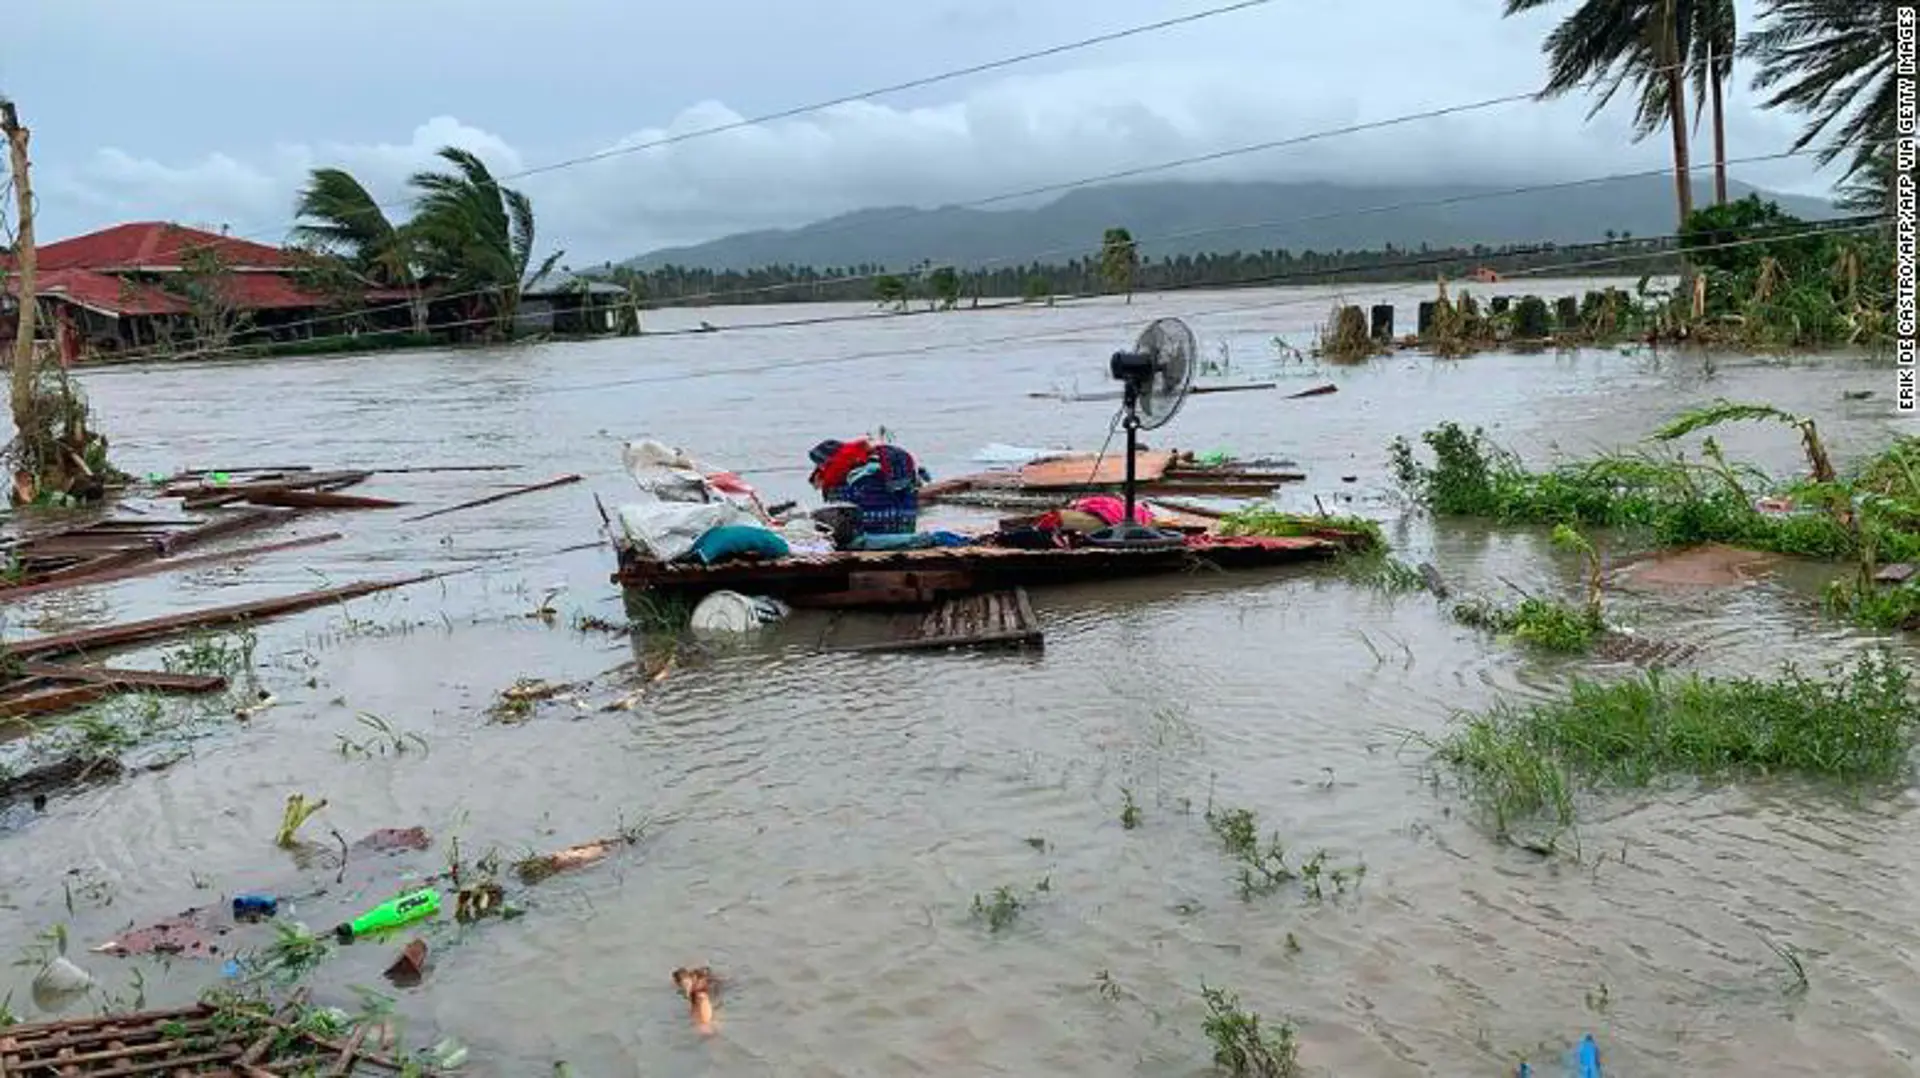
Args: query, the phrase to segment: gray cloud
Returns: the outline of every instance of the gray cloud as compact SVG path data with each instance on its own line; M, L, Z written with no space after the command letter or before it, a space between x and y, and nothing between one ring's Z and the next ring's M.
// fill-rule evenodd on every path
M1355 13L1281 0L1265 8L992 76L631 153L527 178L546 241L579 265L746 228L787 226L865 206L952 203L1523 91L1540 79L1539 41L1554 16L1502 21L1483 0L1424 0ZM174 140L152 140L152 107L94 114L78 133L57 125L71 116L56 108L39 113L41 188L47 231L54 236L134 217L230 225L236 233L280 238L296 187L317 164L347 166L382 197L400 198L405 178L448 142L475 149L501 174L585 153L632 147L789 105L1170 14L1164 6L1129 0L1093 9L1065 3L905 12L874 0L820 3L798 20L791 7L716 0L705 15L736 23L725 40L703 41L698 15L657 24L632 52L637 68L680 69L705 50L742 50L764 66L733 84L706 94L652 77L635 101L595 91L623 78L617 70L584 67L516 16L447 32L448 79L383 78L384 44L369 57L288 58L284 78L237 91L210 85L259 65L258 56L229 62L210 42L258 43L269 31L255 22L166 39L207 66L182 76L207 112L257 119L253 124L191 123ZM1586 100L1511 104L1166 172L1162 178L1283 178L1367 183L1552 181L1661 166L1669 154L1664 136L1631 145L1623 105L1586 123ZM1783 151L1797 130L1796 117L1760 111L1742 86L1730 99L1729 150L1734 157ZM451 59L484 42L526 49L525 75L467 94L468 64ZM1805 159L1734 169L1750 183L1818 194L1830 184ZM9 89L27 105L54 97L73 74L39 60ZM631 12L609 0L567 0L558 13L609 20L601 39L630 26ZM350 79L349 110L311 99L307 62ZM95 50L133 49L144 15L127 28L95 21ZM398 34L446 3L425 0L384 18ZM175 28L192 31L209 4L185 0ZM620 133L620 118L651 113L669 120ZM53 38L74 41L73 26L39 11ZM131 52L128 93L151 57ZM389 104L365 108L369 79ZM328 11L372 10L363 0L345 0ZM775 75L799 66L809 74L784 85ZM580 73L571 83L541 81L562 70ZM96 68L93 82L114 85L113 72Z

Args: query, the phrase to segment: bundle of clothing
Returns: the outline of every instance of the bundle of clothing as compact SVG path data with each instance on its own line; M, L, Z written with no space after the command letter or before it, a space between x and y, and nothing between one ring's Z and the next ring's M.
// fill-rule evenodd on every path
M850 505L855 508L855 532L861 535L912 534L918 524L918 491L931 477L907 450L891 444L862 438L850 441L826 440L815 445L808 455L813 468L808 480L827 502Z
M1110 495L1091 495L1074 500L1066 509L1049 511L1024 524L1002 529L994 538L994 544L1021 549L1065 549L1080 545L1085 536L1122 522L1125 515L1125 504L1121 498ZM1142 525L1152 525L1154 517L1146 505L1135 503L1132 522Z

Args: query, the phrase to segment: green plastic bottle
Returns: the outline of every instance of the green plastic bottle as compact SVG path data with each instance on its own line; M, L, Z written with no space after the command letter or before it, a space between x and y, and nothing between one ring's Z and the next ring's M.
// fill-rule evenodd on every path
M434 915L439 911L441 899L439 892L433 889L424 889L400 896L367 911L352 921L336 927L335 934L342 943L350 943L357 937L380 931L392 929L419 919Z

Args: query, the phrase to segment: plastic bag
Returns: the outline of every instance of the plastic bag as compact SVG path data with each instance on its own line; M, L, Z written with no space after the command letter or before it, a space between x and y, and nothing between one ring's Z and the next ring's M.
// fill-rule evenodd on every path
M654 440L646 439L626 443L623 452L623 465L640 490L645 501L679 502L705 502L711 500L711 493L699 465L683 452Z
M688 554L702 535L714 528L729 524L758 522L753 514L730 502L700 502L654 501L622 505L618 511L619 526L627 542L643 554L662 562L674 561Z

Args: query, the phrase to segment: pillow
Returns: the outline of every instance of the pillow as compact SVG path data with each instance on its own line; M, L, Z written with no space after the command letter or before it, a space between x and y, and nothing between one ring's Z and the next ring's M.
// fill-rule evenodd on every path
M778 534L765 528L747 524L729 524L712 528L705 532L693 546L692 555L705 565L741 557L784 558L790 554L789 544Z

